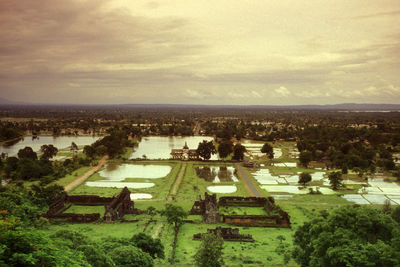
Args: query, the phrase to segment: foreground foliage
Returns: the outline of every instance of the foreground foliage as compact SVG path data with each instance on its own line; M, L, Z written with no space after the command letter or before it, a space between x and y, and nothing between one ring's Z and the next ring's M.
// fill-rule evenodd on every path
M297 262L303 266L322 266L327 267L348 266L383 266L387 267L400 265L400 225L388 215L383 213L379 210L370 207L348 206L344 206L333 211L326 219L322 218L318 218L306 223L296 231L294 242L295 247L293 256Z
M197 266L204 267L218 267L224 265L223 257L223 246L224 242L220 234L215 235L214 233L207 233L202 235L201 244L195 256L195 259Z

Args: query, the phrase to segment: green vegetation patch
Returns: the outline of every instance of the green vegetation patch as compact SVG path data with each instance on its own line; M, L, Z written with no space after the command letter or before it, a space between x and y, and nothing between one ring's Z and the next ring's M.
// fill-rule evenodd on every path
M65 213L69 213L86 214L95 213L99 213L102 218L104 216L105 208L104 206L87 206L77 205L73 205L65 211L63 212Z

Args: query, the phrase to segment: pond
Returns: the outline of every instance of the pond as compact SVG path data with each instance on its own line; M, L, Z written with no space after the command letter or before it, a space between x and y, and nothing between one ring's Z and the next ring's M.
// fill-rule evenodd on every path
M197 167L195 168L196 174L198 177L203 179L209 182L217 183L222 182L238 182L236 171L237 170L233 167L219 166L205 166L201 167Z
M209 141L213 140L213 137L207 136L189 136L185 137L179 136L168 137L154 136L147 137L143 137L135 151L131 154L130 159L143 158L143 155L145 155L147 159L171 159L171 153L170 155L172 149L182 149L186 142L190 150L191 149L197 149L199 143L205 140ZM211 156L211 160L217 160L218 158L216 154Z
M296 167L297 165L297 163L293 162L286 162L282 163L274 163L274 166L279 167Z
M242 145L245 146L246 149L249 154L254 157L254 156L261 157L266 155L260 151L263 146L264 144L264 142L259 142L252 140L245 139L247 140L243 140ZM274 158L280 158L282 155L282 149L278 148L273 148Z
M237 187L234 185L218 185L216 186L208 186L207 189L209 191L212 193L233 193L237 191Z
M72 142L75 142L78 147L82 146L89 145L93 143L103 137L95 136L96 137L90 136L61 136L57 137L49 136L39 136L36 138L32 138L32 136L27 136L15 143L10 145L4 145L0 146L0 153L8 153L8 156L13 156L17 155L18 151L26 147L26 146L31 147L34 151L38 152L41 146L46 144L47 145L51 144L58 148L59 150L64 149L70 147Z
M152 195L151 194L143 193L134 193L130 194L131 201L132 200L136 200L147 199L151 199L152 197Z
M155 184L153 183L145 183L133 182L129 182L101 181L96 181L90 182L91 181L87 182L84 184L90 187L100 187L119 188L123 188L125 187L137 189L149 188L155 186Z
M102 170L99 173L100 176L108 179L114 181L121 181L127 178L142 178L153 179L162 178L168 175L171 171L172 167L168 165L144 164L107 164L107 166Z
M317 188L316 186L311 186L304 188L300 188L299 186L289 185L265 185L261 186L261 188L269 192L279 192L283 193L300 194L308 194L309 192L309 188L312 188L315 192ZM335 194L335 193L332 189L325 187L318 187L319 191L323 194Z

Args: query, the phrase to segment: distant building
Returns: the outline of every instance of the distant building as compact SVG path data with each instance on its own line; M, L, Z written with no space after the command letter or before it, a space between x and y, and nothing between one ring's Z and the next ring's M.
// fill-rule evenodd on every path
M183 148L181 149L172 149L171 151L171 155L173 159L188 160L199 160L199 156L196 149L189 149L189 148L186 142Z

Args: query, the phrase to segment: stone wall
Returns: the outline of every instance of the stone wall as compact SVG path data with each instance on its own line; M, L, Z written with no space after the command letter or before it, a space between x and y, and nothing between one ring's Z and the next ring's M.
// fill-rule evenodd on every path
M53 219L63 219L69 222L78 223L87 223L97 221L100 219L100 215L99 213L85 214L65 213L61 214L58 214L51 217Z
M239 226L248 226L267 227L290 228L290 221L288 225L288 223L278 215L271 216L257 215L223 215L222 218L223 223Z
M102 197L94 195L75 195L71 196L67 196L66 202L67 201L73 204L80 205L91 206L95 206L104 205L109 203L114 199L111 197Z
M230 241L249 242L254 242L254 240L251 235L249 235L239 234L239 229L235 228L226 228L218 227L215 229L208 229L207 232L208 233L218 234L219 233L224 240L225 241ZM193 234L193 240L200 240L204 234L203 233Z
M122 220L125 214L139 214L145 212L134 208L134 202L130 198L130 192L126 186L117 197L110 197L110 198L93 195L83 195L69 196L67 195L56 201L50 205L48 211L43 216L49 218L60 219L64 219L70 222L91 222L99 220L101 216L97 213L90 214L62 213L66 210L73 204L87 206L105 206L105 214L103 218L105 221L109 222L117 220Z
M271 197L266 198L262 197L238 197L234 196L228 197L220 197L218 202L215 194L211 195L205 193L205 199L196 201L189 213L191 215L202 215L205 223L215 224L220 222L219 206L231 206L254 207L263 207L267 213L271 213L275 215L223 215L222 217L224 223L242 226L251 226L274 227L281 227L290 228L290 216L278 206L275 203L274 199Z
M230 197L220 197L219 200L219 205L222 206L238 206L261 207L265 206L266 202L269 201L267 198L261 197L240 197L232 196Z

